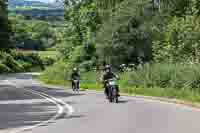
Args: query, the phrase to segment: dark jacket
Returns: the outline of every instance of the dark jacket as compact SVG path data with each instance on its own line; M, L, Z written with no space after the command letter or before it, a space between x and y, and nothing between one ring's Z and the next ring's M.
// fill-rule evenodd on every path
M118 78L118 74L117 76L116 74L112 72L107 72L109 73L104 73L102 76L102 81L106 82L104 81L114 78Z
M80 79L80 74L77 72L73 72L71 75L71 80Z

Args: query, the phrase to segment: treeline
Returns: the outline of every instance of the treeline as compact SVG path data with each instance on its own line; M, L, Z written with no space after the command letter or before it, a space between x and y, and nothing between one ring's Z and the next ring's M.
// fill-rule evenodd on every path
M122 64L139 64L139 62L164 62L199 62L199 45L200 21L199 17L200 11L198 0L167 0L169 1L163 0L158 1L156 0L144 0L140 1L136 0L108 0L104 1L90 0L86 0L79 2L75 2L68 0L66 2L65 18L67 27L65 32L63 35L63 41L58 47L68 61L73 64L88 67L92 67L104 64L109 63L116 67Z
M9 42L11 31L11 26L9 21L8 20L8 15L6 1L4 0L0 0L0 40L1 44L0 45L0 49L4 49L5 48L10 47Z
M35 71L43 70L46 66L51 64L55 61L54 60L49 58L42 58L36 53L27 53L23 51L28 49L31 50L44 50L54 45L55 45L55 41L54 32L48 27L50 27L48 22L40 21L32 21L28 22L22 17L8 17L8 12L6 2L5 0L0 0L0 73L20 72ZM24 49L22 50L14 50L16 49Z
M49 8L45 9L33 9L35 8L31 9L33 8L27 9L22 9L24 8L20 9L9 10L9 14L11 14L13 16L19 15L23 16L27 19L31 20L32 19L47 20L63 20L64 14L64 9L47 9Z
M17 48L27 50L45 50L56 45L56 33L50 23L46 21L34 20L24 20L26 19L22 16L16 16L14 17L10 17L9 19L11 22L12 26L12 30L13 34L10 36L12 37L11 42L12 43L14 48Z
M57 47L64 57L51 67L47 69L41 77L42 80L48 83L65 84L67 79L70 79L70 69L75 66L80 68L81 72L81 87L87 89L102 89L103 87L99 79L101 72L101 66L107 63L112 65L117 70L121 64L131 64L135 69L126 69L119 74L121 78L119 82L121 91L126 93L164 97L181 99L193 101L199 101L200 73L200 0L85 0L78 2L75 0L66 0L66 9L65 11L66 27L62 33L60 41Z

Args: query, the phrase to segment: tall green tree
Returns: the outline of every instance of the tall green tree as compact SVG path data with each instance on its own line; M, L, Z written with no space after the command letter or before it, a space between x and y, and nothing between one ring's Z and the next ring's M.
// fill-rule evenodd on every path
M197 0L192 0L188 6L187 5L187 10L186 15L183 11L181 16L174 16L170 19L168 24L166 25L164 29L165 29L163 33L157 41L155 38L153 47L154 51L154 59L159 62L163 61L178 62L189 62L187 61L194 62L200 62L200 35L199 37L200 29L200 25L199 7L197 6L199 1Z
M78 3L68 4L69 3L71 3L67 0L68 2L66 5L65 17L66 23L66 29L64 34L63 35L65 39L64 39L62 44L58 46L60 51L64 54L66 58L74 63L82 63L85 61L89 61L94 59L95 57L96 49L95 42L96 36L96 32L98 29L99 25L101 22L98 15L96 1L94 0L87 0L81 1Z
M8 22L8 17L7 4L7 0L0 0L0 44L1 42L0 46L1 50L2 48L6 48L10 47L10 42L9 42L11 31L11 26L9 20Z
M151 59L151 24L152 12L151 3L147 0L140 1L136 0L124 0L118 5L116 6L119 8L114 8L113 7L114 11L112 11L110 16L105 20L102 26L102 27L98 33L97 40L97 51L101 61L113 64L113 65L118 66L122 63L137 63L137 58L141 57L145 60L147 60ZM104 17L102 18L105 19Z

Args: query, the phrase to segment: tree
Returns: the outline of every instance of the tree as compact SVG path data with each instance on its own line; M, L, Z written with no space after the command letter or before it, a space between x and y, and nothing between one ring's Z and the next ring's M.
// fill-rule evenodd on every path
M10 22L8 20L7 4L7 1L3 0L0 0L0 40L1 44L0 46L1 50L3 48L9 48L11 46L9 40L10 40L11 28Z
M199 11L199 7L197 6L199 2L198 0L193 0L185 7L183 6L179 8L180 10L181 11L185 10L184 12L178 12L181 14L174 16L173 16L169 19L168 23L164 28L163 32L160 32L160 37L156 39L154 39L154 43L153 47L154 51L154 58L157 62L158 61L183 62L187 62L190 61L194 62L195 61L199 62L200 60L199 58L200 54L200 44L199 46L200 38L199 34L200 32L200 24L199 26L200 20ZM185 5L187 4L183 4L181 5Z
M137 61L138 57L142 57L143 59L147 61L151 59L151 34L152 30L149 28L151 24L152 12L152 8L149 8L149 4L150 4L148 0L141 1L135 0L125 0L119 4L117 7L111 14L104 22L99 32L98 31L97 42L97 51L101 61L113 64L114 66L118 66L123 63L137 63ZM145 21L148 20L149 22Z
M99 17L97 10L96 4L95 0L86 0L78 3L74 3L72 7L72 5L65 5L69 8L66 8L65 14L65 18L67 27L63 36L65 37L64 41L63 41L62 45L58 45L60 50L65 56L67 58L71 61L76 63L80 63L93 59L93 57L95 57L96 50L95 46L96 32L98 29L98 25L101 23Z
M166 26L166 29L164 34L163 39L154 42L153 49L154 47L154 56L156 61L161 61L180 62L185 62L190 61L194 62L195 61L199 62L200 60L199 58L200 54L200 35L199 37L200 29L200 19L199 17L191 16L185 16L184 18L182 17L174 17L170 23Z
M47 48L54 46L56 43L56 39L55 32L51 27L48 22L44 21L37 20L33 20L29 21L30 20L25 20L23 16L17 16L19 17L10 18L10 19L12 22L12 27L13 33L12 38L12 42L15 47L23 49L41 50L45 50Z

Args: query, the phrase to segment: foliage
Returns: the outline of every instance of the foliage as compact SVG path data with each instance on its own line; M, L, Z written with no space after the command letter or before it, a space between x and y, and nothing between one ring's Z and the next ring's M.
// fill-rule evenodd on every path
M120 92L132 95L135 94L161 97L174 98L192 101L195 102L199 102L200 98L199 89L200 82L199 81L200 77L199 68L199 64L194 66L189 64L147 64L143 70L133 72L125 73L120 73L120 78L121 78L119 83L120 87ZM48 68L47 71L40 76L40 79L46 83L53 84L66 85L69 87L70 84L69 79L70 73L66 71L68 70L67 64L63 62L59 62L52 67ZM97 90L103 90L103 86L101 82L99 82L99 78L101 73L96 71L84 72L81 71L81 80L80 84L82 89Z
M188 64L146 64L143 69L139 70L129 73L129 75L127 79L128 80L130 85L132 85L142 87L159 87L164 88L169 87L167 88L186 89L193 89L197 88L198 89L200 85L199 78L200 80L199 65L200 64L192 64L194 65Z
M68 64L62 61L60 61L54 64L53 65L53 66L47 68L44 73L43 73L41 77L42 77L42 78L47 80L46 82L50 81L54 81L58 82L61 81L68 80L70 79L70 75L68 74L70 74L71 66Z
M31 20L31 24L30 25L30 21L26 20L21 16L15 18L13 17L9 18L12 22L12 29L14 33L12 36L12 41L15 46L15 47L23 49L40 50L45 50L45 49L53 46L56 44L56 40L55 33L52 28L49 24L48 22L36 20Z
M9 41L11 32L11 26L9 20L8 22L8 18L7 9L6 0L0 0L0 43L1 41L0 49L5 48L10 48L11 46Z
M200 21L199 17L190 16L186 16L185 18L176 17L172 18L171 22L167 25L164 34L160 40L154 42L153 49L154 47L154 54L155 60L160 61L166 61L179 62L190 61L194 62L195 61L200 62L199 57L200 47L199 43L200 41L199 31L200 33Z
M30 69L32 67L36 67L38 66L42 69L44 69L44 62L37 53L29 52L14 51L13 50L11 54L14 58L14 59L21 62L21 61L27 63L31 64L31 65ZM24 64L27 65L29 64Z
M120 64L124 63L128 66L131 64L139 65L139 56L147 63L140 69L136 69L125 72L119 74L121 78L119 82L121 92L131 94L136 94L171 98L175 98L193 101L200 101L200 85L199 42L199 19L200 11L199 4L199 0L140 0L88 0L82 1L70 0L66 0L66 13L65 18L67 21L64 33L59 34L61 43L57 46L59 50L63 54L64 60L60 60L51 67L48 68L40 78L47 83L52 83L68 85L71 69L74 65L83 68L81 72L81 88L86 89L93 89L102 90L103 87L99 80L101 72L91 70L96 66L104 62L112 64L116 69ZM89 17L87 13L90 10L98 16L97 18ZM86 51L87 45L91 41L91 50ZM93 2L95 8L90 8Z
M79 63L78 64L92 60L97 57L96 56L96 45L95 47L96 32L98 28L100 23L100 19L97 12L96 4L94 0L86 0L79 3L74 4L74 6L72 7L66 5L66 9L65 18L67 20L66 27L64 34L62 35L64 39L63 39L61 44L57 46L59 50L70 63L75 64Z
M6 65L1 62L0 63L0 73L6 73L10 72L10 68L6 66Z
M101 58L101 60L105 60L106 62L115 65L113 66L118 66L123 63L137 63L137 58L141 56L144 60L149 61L151 58L151 47L152 31L151 26L149 29L149 25L153 26L151 22L153 17L151 16L153 15L151 9L149 9L149 4L147 0L142 1L134 0L125 0L118 6L111 11L110 16L107 20L108 21L104 20L105 21L101 29L98 33L97 39L98 47L98 54Z
M0 69L1 67L0 73L8 73L25 72L29 72L34 70L35 71L44 70L46 66L52 65L55 61L54 59L50 58L45 58L41 59L39 55L36 53L16 51L17 50L12 50L8 52L0 52Z
M16 72L23 71L23 69L21 65L22 64L20 64L13 58L14 57L9 54L4 52L0 52L0 58L1 64L5 64L2 66L6 66L4 69L7 67L10 72Z

